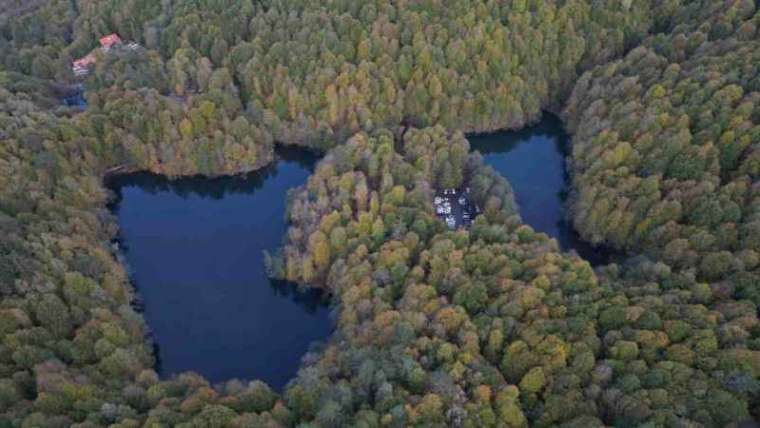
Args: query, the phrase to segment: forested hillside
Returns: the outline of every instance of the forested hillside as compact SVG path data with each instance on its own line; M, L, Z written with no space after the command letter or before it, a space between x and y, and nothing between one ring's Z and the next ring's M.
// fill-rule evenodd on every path
M686 413L693 422L719 427L746 418L745 404L755 393L758 363L753 332L758 322L754 305L712 293L709 287L663 265L640 260L622 268L613 265L595 274L585 260L559 253L556 242L520 223L508 183L480 163L479 156L456 157L466 144L462 136L447 137L440 128L408 132L401 154L393 150L390 134L369 138L361 133L327 156L307 185L294 199L285 265L287 277L327 287L340 301L339 332L318 361L306 368L284 396L304 419L314 418L323 426L367 424L430 426L530 426L675 425ZM459 184L471 185L476 201L486 207L471 231L448 232L435 218L429 203L438 172L452 167L463 171Z
M145 73L134 73L140 67L133 58L127 67L109 70L133 81L182 97L206 92L212 70L232 76L248 113L267 126L278 140L319 146L343 141L354 132L407 123L419 126L438 124L467 131L484 131L519 127L538 118L541 108L556 104L570 89L580 68L612 58L632 46L674 9L676 2L610 2L596 8L584 1L551 2L435 1L397 3L384 1L250 1L236 0L192 2L106 1L78 1L74 9L68 1L56 0L37 15L6 25L5 66L39 77L64 77L69 60L85 53L103 33L118 32L124 39L137 41L161 54L149 59L165 71L166 79L146 79ZM40 48L40 40L53 39Z
M760 17L751 2L737 2L708 9L688 8L675 18L679 21L672 34L653 36L622 59L594 69L580 79L565 112L574 139L572 172L575 191L572 205L576 228L592 242L605 242L636 252L641 251L678 269L691 272L699 279L713 282L738 298L748 298L760 305L760 85L760 40L757 34Z
M0 20L0 427L114 427L445 426L478 427L725 426L760 417L760 156L760 12L751 0L552 1L224 0L50 0ZM307 184L289 196L289 230L269 267L273 275L327 291L336 315L336 331L318 352L307 354L297 378L280 394L259 381L232 380L215 386L193 372L159 380L148 327L133 305L135 293L111 243L119 229L106 205L113 199L102 178L113 170L211 176L252 171L271 162L274 142L319 148L325 155ZM561 111L572 136L570 209L576 228L588 241L622 248L630 259L595 270L577 255L561 252L556 241L522 223L509 183L471 153L464 133L521 127L538 119L544 109ZM483 212L470 230L449 231L435 215L431 201L437 189L468 186ZM96 50L97 64L83 82L88 103L84 111L60 105L61 93L78 84L70 64L97 47L99 36L114 32L140 49Z

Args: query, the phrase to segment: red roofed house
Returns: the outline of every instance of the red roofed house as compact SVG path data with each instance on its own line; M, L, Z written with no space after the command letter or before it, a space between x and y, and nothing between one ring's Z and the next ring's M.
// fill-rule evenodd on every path
M103 37L99 40L101 45L103 49L107 51L111 49L115 45L120 44L122 41L117 34L114 33Z
M93 52L84 57L74 61L72 65L72 70L76 76L84 76L88 74L91 67L96 63L97 59L95 53ZM122 41L117 34L113 33L99 39L102 49L107 52L114 46L122 43Z
M73 63L72 69L75 75L80 76L86 75L89 71L89 68L96 63L96 56L92 53L82 58L77 60L76 59Z

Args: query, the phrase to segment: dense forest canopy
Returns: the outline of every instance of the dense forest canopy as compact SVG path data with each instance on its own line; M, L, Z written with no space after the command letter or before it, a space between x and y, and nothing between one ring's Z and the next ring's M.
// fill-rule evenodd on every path
M225 0L52 0L27 3L0 1L0 412L0 427L273 426L724 426L760 416L760 134L760 10L752 0L551 1ZM118 232L102 177L113 170L146 170L171 176L231 174L259 169L271 161L274 142L304 145L326 153L308 184L289 195L289 230L270 266L271 274L330 292L338 328L320 352L306 355L301 371L281 395L259 381L232 380L215 386L193 372L159 380L146 324L131 304L135 294L109 243ZM473 154L463 133L522 127L540 118L542 108L561 112L572 135L570 212L577 230L590 241L623 249L631 259L594 270L577 255L560 252L557 242L523 224L508 183ZM468 186L483 211L471 229L449 230L435 216L431 200L437 189ZM71 62L93 51L98 62L82 82L73 75ZM62 106L59 98L82 83L87 101L86 110ZM111 32L140 48L95 49L101 36Z
M592 70L579 81L564 113L574 134L573 171L574 196L572 206L576 228L593 242L603 242L649 255L678 269L692 272L698 279L719 283L740 298L750 299L760 305L760 123L760 39L756 36L760 18L751 2L737 2L725 11L725 17L710 11L687 10L675 18L680 21L671 34L653 36L623 58ZM699 22L692 16L696 11L708 19Z
M422 126L440 123L457 130L482 131L519 127L539 117L541 108L554 104L568 93L581 68L613 58L637 42L675 8L677 2L615 1L600 7L576 0L558 2L436 1L405 2L369 1L256 1L246 0L190 1L56 1L25 20L7 21L5 49L0 45L6 67L41 78L67 78L69 61L89 51L100 35L115 32L160 54L138 59L135 54L101 63L90 85L97 88L113 85L128 89L149 87L181 97L221 92L212 74L216 73L234 81L234 89L249 114L265 125L278 140L321 146L341 142L354 133L405 123ZM41 38L52 38L40 47Z

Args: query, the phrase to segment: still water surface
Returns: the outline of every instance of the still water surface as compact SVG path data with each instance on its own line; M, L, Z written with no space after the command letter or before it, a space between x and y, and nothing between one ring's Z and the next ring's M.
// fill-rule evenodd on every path
M565 251L574 250L593 265L606 264L612 256L608 249L593 247L578 236L566 215L565 205L568 189L568 178L565 161L570 147L570 138L565 132L559 119L546 113L543 120L536 125L519 131L506 131L489 134L467 136L472 150L479 151L483 156L484 161L492 167L509 181L514 191L522 219L536 230L557 239L560 246Z
M296 373L302 356L308 351L310 342L326 340L333 328L323 296L316 292L299 293L291 284L269 281L265 271L263 251L274 252L282 242L286 229L284 215L288 190L303 184L313 169L315 156L299 151L278 150L279 161L266 169L241 177L168 179L157 175L141 173L116 177L108 183L120 196L114 207L120 227L120 237L133 280L144 303L144 316L157 344L158 372L165 377L186 371L194 371L215 382L236 378L263 380L276 389L282 388Z

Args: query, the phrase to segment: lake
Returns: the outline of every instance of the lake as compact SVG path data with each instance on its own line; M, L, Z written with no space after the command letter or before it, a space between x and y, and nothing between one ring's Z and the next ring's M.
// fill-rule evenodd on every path
M570 146L570 139L564 130L560 120L553 115L545 114L543 120L536 125L517 131L509 131L467 136L472 150L481 152L484 162L492 167L509 181L513 189L523 221L539 232L543 232L557 240L561 248L566 251L573 250L593 265L607 264L613 255L608 249L594 247L581 239L566 216L565 205L569 184L565 160Z
M215 178L195 177L171 180L159 175L140 173L112 177L107 184L119 195L113 207L120 226L120 241L134 283L143 303L144 316L156 344L157 370L164 378L186 371L196 371L214 383L234 378L263 380L276 389L281 389L297 372L301 359L313 342L326 340L334 328L325 299L317 290L298 291L294 285L270 280L266 273L263 253L277 251L287 230L284 218L288 190L303 185L313 170L317 157L301 149L277 149L277 162L262 170L243 176ZM468 136L472 149L480 152L487 163L509 180L514 190L523 220L535 229L557 239L563 250L573 250L594 265L608 263L611 252L591 246L579 238L566 218L564 209L568 186L565 162L569 139L557 117L548 115L538 124L520 131Z
M313 169L316 158L309 153L292 149L277 150L278 161L269 167L248 175L210 179L198 177L169 180L162 176L144 173L117 176L108 180L108 184L119 196L113 207L120 226L120 241L133 282L143 302L143 313L157 347L157 370L163 378L186 371L195 371L214 383L234 378L263 380L275 389L281 389L297 372L301 358L309 349L310 343L327 339L334 327L324 297L316 291L299 292L294 285L270 280L266 275L263 251L274 252L281 244L287 228L284 218L288 190L304 184Z

